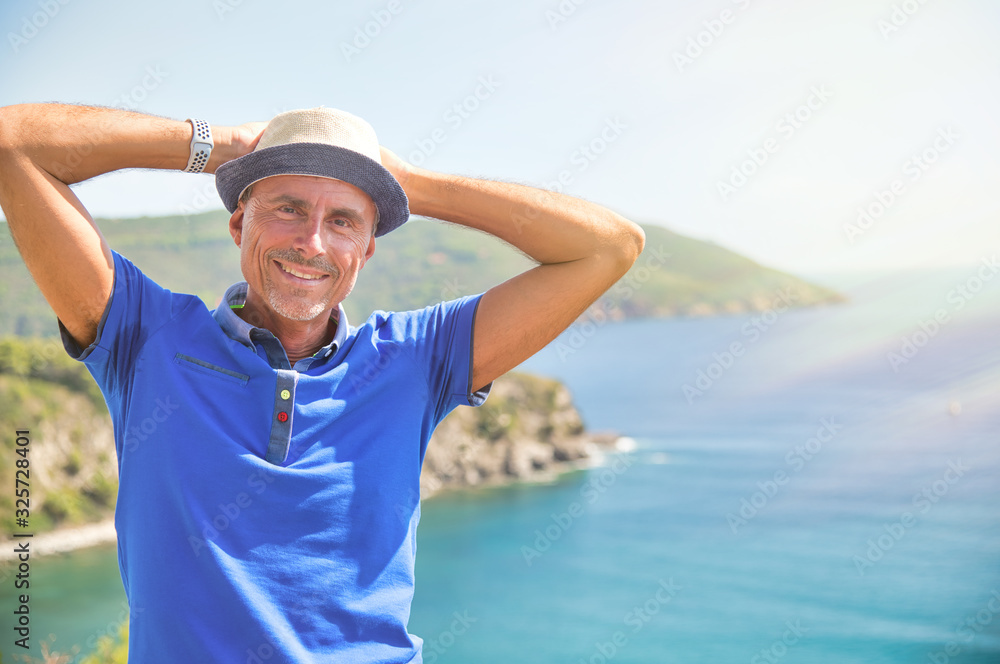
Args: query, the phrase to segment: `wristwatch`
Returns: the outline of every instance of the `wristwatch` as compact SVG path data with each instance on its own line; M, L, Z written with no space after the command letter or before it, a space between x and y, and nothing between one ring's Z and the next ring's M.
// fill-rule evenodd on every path
M207 164L214 144L209 123L203 120L189 118L187 121L191 123L193 127L193 133L190 146L190 152L188 162L184 172L198 173L202 172Z

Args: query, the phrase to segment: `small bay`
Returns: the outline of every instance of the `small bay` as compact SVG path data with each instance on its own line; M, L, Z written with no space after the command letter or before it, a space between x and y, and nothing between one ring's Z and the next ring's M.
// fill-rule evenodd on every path
M947 661L984 664L1000 657L1000 489L1000 283L984 282L975 294L967 289L978 267L828 279L851 299L845 305L697 319L644 320L576 326L520 369L565 381L590 430L614 430L634 443L608 452L602 465L562 476L553 483L445 493L424 503L418 539L417 586L409 631L425 639L424 662L553 663L825 662L877 664L941 661L948 643L959 651ZM57 650L104 633L122 617L124 599L113 546L32 561L32 640L54 632ZM2 589L4 607L11 605L9 580ZM916 351L904 358L907 339Z

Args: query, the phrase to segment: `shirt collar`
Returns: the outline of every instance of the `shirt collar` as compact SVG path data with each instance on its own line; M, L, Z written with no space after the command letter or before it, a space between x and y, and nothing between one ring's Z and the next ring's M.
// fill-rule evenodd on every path
M240 307L245 304L248 287L247 282L239 282L229 287L226 291L219 306L212 314L225 333L232 339L254 350L255 346L251 333L256 330L260 330L272 336L270 332L262 328L258 328L241 319L233 310L233 306ZM326 358L334 354L346 342L349 324L343 306L338 303L337 314L337 325L334 338L330 343L317 351L312 358Z

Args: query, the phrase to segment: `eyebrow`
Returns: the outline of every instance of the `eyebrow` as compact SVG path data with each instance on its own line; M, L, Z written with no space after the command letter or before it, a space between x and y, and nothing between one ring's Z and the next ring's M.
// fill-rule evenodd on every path
M306 201L289 194L278 194L268 199L268 203L272 205L280 203L287 203L301 209L308 209L312 206ZM334 208L327 211L327 216L342 217L346 218L359 225L364 225L364 220L358 212L350 208Z

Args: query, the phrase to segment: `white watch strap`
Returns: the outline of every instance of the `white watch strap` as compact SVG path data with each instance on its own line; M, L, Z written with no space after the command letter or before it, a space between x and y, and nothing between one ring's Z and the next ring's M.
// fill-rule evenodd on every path
M189 118L187 121L191 123L193 127L193 133L190 146L190 153L187 165L185 169L186 172L199 173L203 171L208 162L214 143L211 132L210 125L204 120L193 119Z

